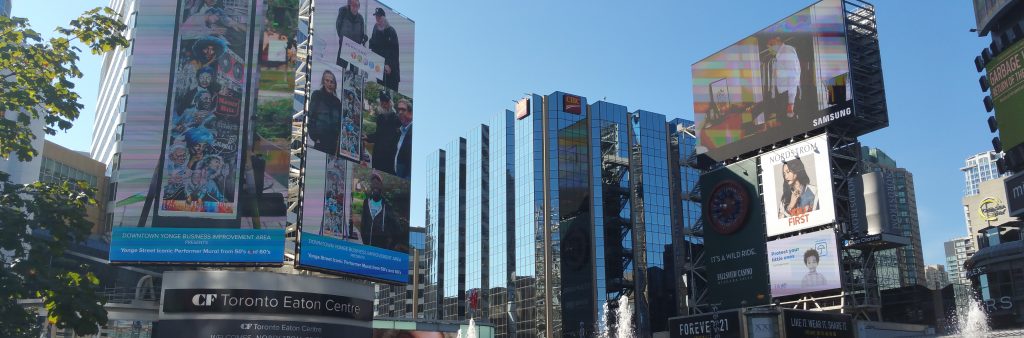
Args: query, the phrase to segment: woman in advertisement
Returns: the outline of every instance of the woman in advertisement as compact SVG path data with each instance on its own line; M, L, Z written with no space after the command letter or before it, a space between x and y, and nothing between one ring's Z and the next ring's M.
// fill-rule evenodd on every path
M782 177L784 181L780 201L778 213L780 218L785 218L793 216L797 216L817 209L817 188L810 184L810 178L807 173L804 165L800 158L797 158L792 160L782 163Z

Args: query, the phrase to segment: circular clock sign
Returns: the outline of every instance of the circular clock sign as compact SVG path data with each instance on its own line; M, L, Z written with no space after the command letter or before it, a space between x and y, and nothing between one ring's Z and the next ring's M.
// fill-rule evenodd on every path
M710 192L709 197L705 204L705 213L712 229L716 232L723 235L728 235L740 230L746 221L749 215L751 203L750 196L747 190L744 186L734 180L725 180L717 184Z

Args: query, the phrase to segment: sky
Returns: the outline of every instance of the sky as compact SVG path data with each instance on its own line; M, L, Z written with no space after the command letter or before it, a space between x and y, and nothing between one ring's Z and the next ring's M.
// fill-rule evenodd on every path
M423 226L425 189L424 167L426 155L513 105L513 101L527 93L548 94L557 90L585 96L592 102L602 99L627 106L630 110L643 109L675 118L693 119L690 65L697 61L815 2L811 0L647 1L640 2L523 0L519 1L453 1L391 0L389 6L416 21L415 82L416 128L412 185L412 226ZM968 156L991 149L990 134L973 60L989 40L969 31L975 25L971 0L875 0L890 126L860 138L863 145L879 147L914 175L925 264L944 264L943 241L967 235L961 202L964 189L963 175L959 170ZM86 75L76 83L85 108L74 129L48 139L74 150L89 151L102 57L83 55L79 65ZM107 5L107 0L14 1L12 16L27 17L35 29L46 33L90 8Z

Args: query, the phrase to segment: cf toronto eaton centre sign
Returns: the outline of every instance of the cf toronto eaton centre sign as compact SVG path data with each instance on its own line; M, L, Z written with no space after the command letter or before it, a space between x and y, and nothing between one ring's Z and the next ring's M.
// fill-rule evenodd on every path
M333 295L300 292L236 289L172 289L165 292L164 313L251 313L301 315L311 315L362 320L372 320L372 301Z

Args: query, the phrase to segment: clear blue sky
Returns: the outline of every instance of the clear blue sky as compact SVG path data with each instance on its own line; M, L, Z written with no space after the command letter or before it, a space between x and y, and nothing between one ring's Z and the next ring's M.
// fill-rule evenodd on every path
M423 226L424 177L422 171L426 154L497 113L513 107L513 100L528 92L544 94L559 90L587 96L592 102L601 99L674 117L693 119L690 64L810 4L813 0L647 1L454 1L390 0L388 5L416 21L416 76L415 92L417 131L414 147L413 226ZM967 31L975 25L971 0L876 0L886 89L891 122L890 127L861 138L862 144L881 148L914 174L926 264L944 264L942 241L967 234L961 203L964 185L960 169L966 157L991 148L990 139L973 59L988 42ZM83 56L81 65L87 76L77 83L86 108L73 130L50 139L73 150L88 150L101 61L99 57ZM107 1L93 0L30 1L14 0L13 16L26 17L41 31L66 22L90 7L106 5Z

